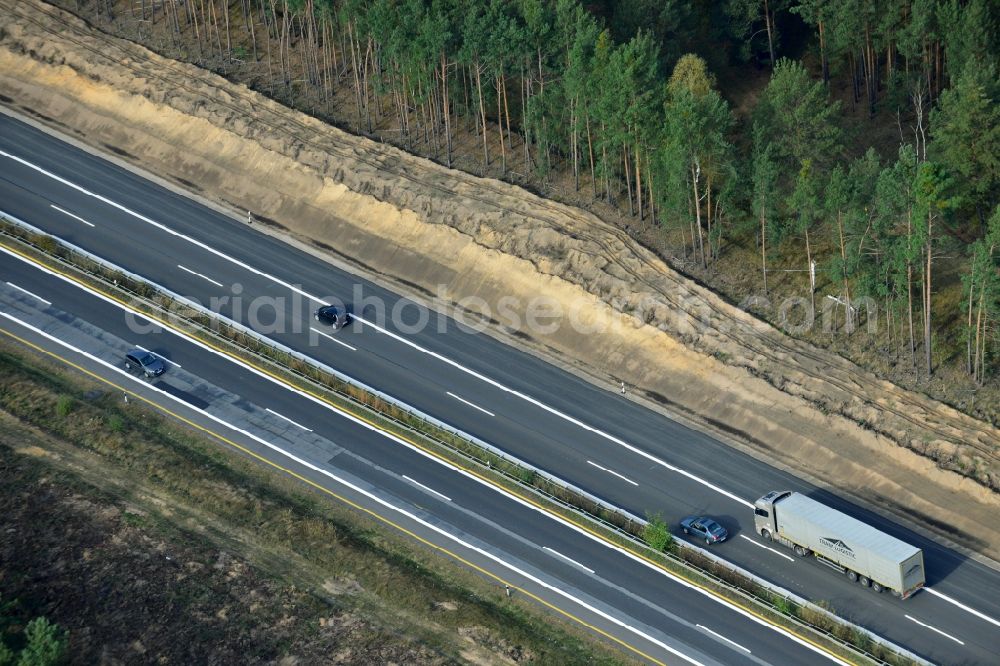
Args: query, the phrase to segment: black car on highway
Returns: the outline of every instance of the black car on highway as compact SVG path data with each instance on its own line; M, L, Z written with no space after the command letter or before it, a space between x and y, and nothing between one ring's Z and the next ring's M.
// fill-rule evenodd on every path
M165 363L159 358L150 352L137 348L128 352L125 357L125 368L133 372L144 374L147 378L151 378L162 375L166 368Z
M338 330L347 325L350 321L350 317L345 308L341 306L333 305L327 305L320 308L314 312L314 318L319 322L331 326L334 330Z

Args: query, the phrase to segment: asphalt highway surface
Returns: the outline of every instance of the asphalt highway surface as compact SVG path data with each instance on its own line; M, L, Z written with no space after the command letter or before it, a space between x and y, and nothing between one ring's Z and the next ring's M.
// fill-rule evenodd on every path
M1000 664L1000 573L937 542L809 484L620 395L618 386L599 386L488 336L473 332L390 291L260 232L258 226L233 218L11 118L0 115L0 209L187 298L194 299L328 365L638 516L657 511L674 524L688 514L709 514L730 530L730 540L713 548L717 555L801 596L827 602L854 621L934 662ZM812 560L800 560L782 547L766 545L753 532L751 501L775 488L798 490L925 550L928 589L905 601L861 588ZM310 314L318 305L339 300L354 309L355 321L339 332L318 326ZM487 503L481 489L463 496L461 506L476 513ZM632 593L646 593L648 582L622 581L621 586ZM58 306L71 312L80 295L69 291ZM160 348L169 359L171 341L142 345ZM12 271L14 263L5 256L0 264Z
M216 432L237 445L366 508L480 570L492 572L499 591L508 584L516 595L528 594L631 650L634 656L671 664L780 664L828 661L814 646L755 621L752 616L668 575L521 499L517 499L295 389L283 385L202 344L168 331L139 337L129 322L148 323L143 317L127 318L121 305L102 298L11 255L0 253L0 329L110 381L109 386L163 405L171 414ZM149 380L122 369L125 351L140 343L167 362L164 374Z

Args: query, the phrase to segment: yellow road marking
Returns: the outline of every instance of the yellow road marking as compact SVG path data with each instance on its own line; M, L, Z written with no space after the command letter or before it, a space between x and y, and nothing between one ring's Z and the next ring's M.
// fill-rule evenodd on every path
M358 511L362 512L387 525L392 527L418 542L455 560L486 577L519 592L545 607L596 633L655 664L666 666L666 664L619 638L535 594L468 560L462 556L419 535L389 518L361 505L306 477L229 439L223 435L193 421L156 402L89 370L58 354L43 348L5 329L0 329L2 333L35 350L71 367L95 380L106 384L199 431L332 497Z
M476 469L466 467L403 435L389 430L361 414L335 404L325 397L306 388L294 385L267 369L200 338L198 342L295 390L300 391L324 403L334 410L360 420L379 431L401 439L437 460L461 470L505 493L513 496L548 514L565 521L612 547L624 550L671 576L675 576L719 600L742 610L770 626L776 626L836 659L844 659L824 646L789 628L775 624L769 619L751 608L726 597L683 574L667 570L659 563L640 552L634 551L612 541L587 525L553 512L529 496L499 485ZM269 460L249 451L221 435L194 423L147 399L137 395L135 396L154 407L206 433L331 495L353 507L369 514L437 550L506 585L502 578L467 561L462 557L424 539L388 519L345 498ZM547 607L600 634L655 663L662 663L621 640L525 590L511 586ZM125 307L135 309L125 301L48 264L41 264L47 269L71 281L85 289L94 291ZM12 333L4 331L8 335L85 373L112 386L131 392L57 355L20 338ZM142 316L183 335L194 337L189 333L179 330L160 317L141 311ZM37 259L3 243L4 247L32 263L38 265Z

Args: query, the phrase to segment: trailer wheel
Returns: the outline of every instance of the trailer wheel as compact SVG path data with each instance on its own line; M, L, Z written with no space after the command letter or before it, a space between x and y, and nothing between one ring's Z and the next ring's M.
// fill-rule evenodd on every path
M864 587L868 587L870 583L871 582L869 578L864 576L860 576L859 581L860 585Z
M846 574L849 580L853 582L857 581L859 577L857 573L851 570L847 570Z
M872 581L871 585L871 589L877 593L881 593L883 590L883 586L877 582L876 581Z
M801 546L796 545L795 547L794 545L794 553L800 557L804 557L807 553L807 549Z
M764 527L761 531L761 536L767 541L772 541L772 536L769 530L765 528Z

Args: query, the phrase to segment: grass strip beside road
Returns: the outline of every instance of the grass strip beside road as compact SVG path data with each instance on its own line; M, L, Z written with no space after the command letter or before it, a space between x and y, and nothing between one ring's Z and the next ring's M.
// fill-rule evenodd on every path
M442 429L364 389L345 382L212 316L210 317L164 295L152 285L111 270L71 250L51 236L32 233L6 220L0 220L0 229L19 247L7 247L137 310L166 325L170 325L231 356L401 438L419 448L560 517L606 541L615 544L770 623L780 626L818 647L848 661L899 664L913 663L909 659L874 641L852 624L831 617L829 605L821 604L829 613L802 605L770 591L748 577L695 551L672 542L667 552L656 552L643 542L645 524L606 507L581 494L454 433Z
M256 463L137 402L123 403L119 392L25 348L5 334L0 341L0 410L74 448L72 468L91 467L90 482L129 505L141 505L143 515L154 515L162 532L190 531L242 555L275 576L311 591L336 609L355 612L406 633L447 661L460 660L471 643L483 654L497 653L515 661L525 657L544 663L624 663L622 657L571 624L539 618L539 609L522 596L507 597L502 587L464 567L437 556L365 514L311 492L297 480ZM345 587L349 593L330 592Z

